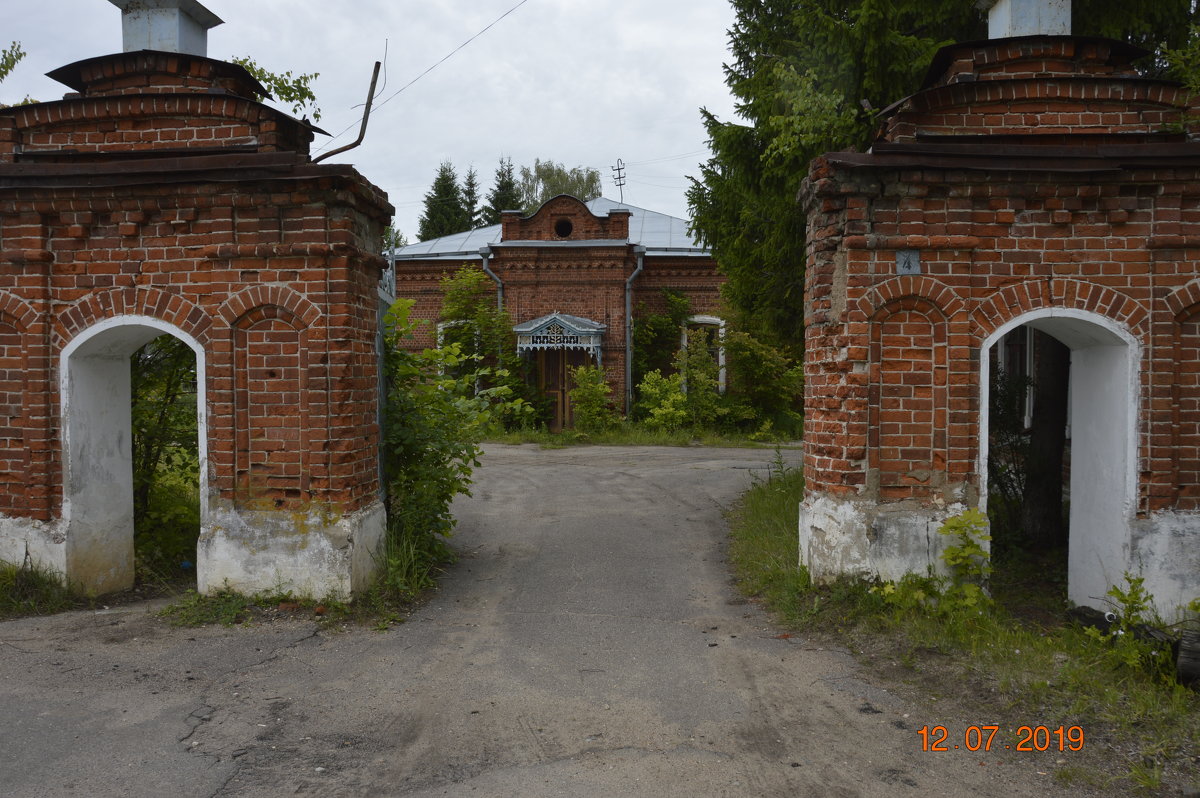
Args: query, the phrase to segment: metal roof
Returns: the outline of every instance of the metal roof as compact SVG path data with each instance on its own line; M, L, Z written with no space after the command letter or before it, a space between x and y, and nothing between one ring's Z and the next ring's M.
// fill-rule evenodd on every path
M565 242L579 246L626 243L645 246L648 255L710 256L710 251L700 246L689 233L686 220L600 197L585 203L589 210L597 216L606 216L612 209L630 210L629 241L614 242L606 240L602 242L582 240ZM478 258L480 248L501 244L501 224L411 244L396 251L396 259L427 260L439 259L456 260ZM563 242L538 242L529 242L538 246Z

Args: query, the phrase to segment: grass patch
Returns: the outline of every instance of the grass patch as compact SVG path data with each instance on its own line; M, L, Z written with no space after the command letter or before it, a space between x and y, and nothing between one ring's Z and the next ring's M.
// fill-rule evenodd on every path
M1111 639L1099 639L1066 620L1065 588L1045 599L1047 563L1034 559L999 565L993 583L997 601L969 609L939 606L936 601L895 602L866 582L844 579L830 585L814 586L798 560L797 510L803 487L798 471L776 468L769 479L753 486L732 514L730 555L740 589L769 607L791 629L834 640L860 654L866 663L890 678L915 686L926 695L951 697L983 719L1012 725L1080 726L1085 729L1089 766L1081 767L1077 756L1055 776L1062 782L1095 785L1098 781L1131 794L1153 792L1164 785L1200 783L1200 695L1149 667L1131 665ZM924 580L913 580L910 586L915 593Z
M578 445L646 446L709 446L731 448L754 448L773 447L783 445L787 448L799 447L798 441L791 446L771 439L761 439L745 435L707 431L653 429L637 424L623 423L606 430L588 433L575 430L565 430L559 433L550 432L544 429L522 429L489 434L484 440L491 443L514 444L534 443L549 449Z
M71 591L59 573L37 564L27 558L23 564L19 565L0 560L0 620L31 615L45 615L64 611L78 606L81 602Z

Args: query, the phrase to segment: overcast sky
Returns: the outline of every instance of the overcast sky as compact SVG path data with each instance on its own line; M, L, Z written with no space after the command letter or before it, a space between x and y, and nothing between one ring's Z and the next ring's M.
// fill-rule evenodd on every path
M462 174L473 164L484 192L490 190L499 157L509 156L517 167L538 158L601 169L606 197L619 198L608 168L622 158L626 166L625 202L686 218L686 179L708 155L698 108L705 106L723 118L731 117L732 102L721 72L732 13L727 0L630 0L598 3L581 0L250 0L202 0L225 23L209 31L209 56L219 59L248 54L271 71L319 72L315 87L322 113L320 126L337 137L331 149L354 140L374 60L385 61L386 77L363 145L330 160L352 164L390 196L399 229L413 240L424 196L442 159L450 159ZM45 0L39 3L6 3L1 46L18 39L29 55L0 87L0 102L14 102L27 95L43 100L58 99L67 89L43 75L58 66L121 49L120 11L107 0ZM512 12L399 95L396 91L513 8ZM318 136L314 151L330 141Z

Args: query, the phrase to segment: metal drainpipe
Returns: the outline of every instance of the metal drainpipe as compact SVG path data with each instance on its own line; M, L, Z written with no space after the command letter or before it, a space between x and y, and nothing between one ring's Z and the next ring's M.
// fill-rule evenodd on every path
M644 268L645 247L640 245L634 245L634 251L637 256L637 265L634 271L626 280L625 293L625 410L626 417L631 412L633 387L632 386L632 284Z
M504 286L502 280L488 267L488 262L492 254L490 247L484 246L479 251L482 261L482 270L497 284L497 306L498 310L503 310L504 304Z

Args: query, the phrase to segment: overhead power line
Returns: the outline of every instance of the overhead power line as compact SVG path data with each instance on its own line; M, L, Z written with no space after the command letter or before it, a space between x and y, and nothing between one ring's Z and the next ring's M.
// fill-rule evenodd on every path
M386 98L375 105L376 111L389 102L485 33L505 18L529 1L521 0L497 18L408 82ZM361 119L343 129L317 150L318 153L329 147L336 140L360 124Z

